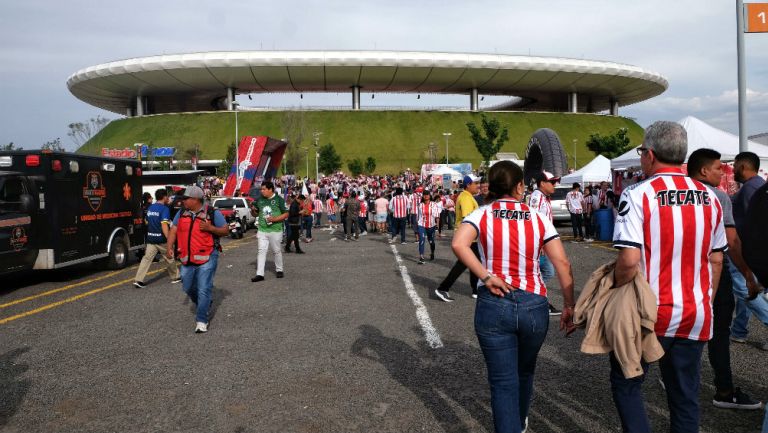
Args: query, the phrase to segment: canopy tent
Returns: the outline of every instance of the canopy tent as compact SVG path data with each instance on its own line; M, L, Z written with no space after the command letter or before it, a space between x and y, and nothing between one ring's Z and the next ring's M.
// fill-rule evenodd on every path
M737 136L716 128L692 116L688 116L678 122L686 129L688 140L688 151L686 158L694 151L701 148L709 148L720 152L723 161L732 161L739 152L739 140ZM609 166L613 169L624 169L640 166L640 158L635 148L612 160ZM768 166L768 146L752 141L748 141L748 150L757 154L761 161L761 166Z
M569 185L575 183L604 182L611 182L611 160L599 154L596 158L580 169L568 175L561 178L560 183L563 185Z
M437 176L450 175L452 180L459 180L463 178L463 174L458 171L453 169L447 165L443 165L434 170L429 172L429 176Z

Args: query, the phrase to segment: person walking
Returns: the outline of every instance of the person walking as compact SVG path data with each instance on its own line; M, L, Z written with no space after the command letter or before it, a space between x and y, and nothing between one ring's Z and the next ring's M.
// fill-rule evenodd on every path
M301 194L297 199L293 196L289 196L288 217L286 221L288 235L285 247L285 253L292 253L291 244L294 243L296 254L304 254L304 251L301 249L299 239L302 214L301 216L301 203L305 197Z
M377 227L378 232L382 235L387 233L386 227L387 223L387 218L389 202L383 195L382 193L379 193L377 198L374 203L375 216L375 220Z
M359 234L360 230L359 225L360 202L357 198L357 192L353 190L346 202L345 206L346 208L345 241L349 241L350 239L357 240L359 239Z
M479 186L478 182L479 178L468 175L463 178L464 189L459 195L456 200L455 208L456 214L456 224L460 224L465 217L479 207L473 196L477 194L479 190ZM463 261L459 259L454 264L446 277L434 291L437 298L445 302L453 302L454 300L450 294L450 289L457 279L467 268ZM470 271L469 278L473 298L477 298L477 290L478 276ZM476 241L469 245L477 257L480 257Z
M365 199L364 193L363 195L361 192L357 198L359 203L358 224L360 236L365 236L368 234L367 225L368 203Z
M406 242L405 234L406 228L406 220L409 211L408 206L408 199L403 194L403 189L398 187L389 203L389 207L392 212L392 236L389 242L394 243L399 232L401 244L405 244Z
M183 201L183 209L176 214L167 237L166 255L167 259L173 259L177 247L181 265L182 288L196 307L196 333L204 333L208 331L209 320L208 316L212 298L213 279L217 268L218 256L221 249L219 242L219 237L227 235L229 230L225 219L219 211L204 203L204 192L200 187L192 185L186 188L181 197Z
M166 262L166 267L171 283L177 283L181 281L179 268L174 258L166 256L167 238L170 230L169 226L171 222L170 217L170 211L168 206L169 200L166 189L158 189L155 193L155 197L156 201L148 207L145 213L145 223L147 228L146 237L146 248L134 279L134 286L138 288L146 287L145 278L148 270L156 255L160 254L161 259Z
M548 172L544 171L536 175L535 180L537 188L530 194L529 201L529 205L533 210L542 214L552 222L553 220L550 196L554 193L556 184L561 179ZM555 275L555 269L545 253L539 256L542 277L547 285ZM551 304L549 304L550 315L553 316L560 314L559 310Z
M642 169L649 179L626 188L619 199L613 243L619 252L614 273L614 287L620 287L634 279L638 271L647 279L657 301L656 336L665 352L659 363L670 412L670 431L684 433L699 432L699 399L701 359L704 345L712 337L712 297L716 296L723 260L723 251L727 249L722 207L716 196L701 182L686 177L681 168L687 153L687 133L681 125L673 122L658 121L646 129L642 147L637 148ZM624 432L651 432L643 401L642 388L645 375L626 379L615 354L610 352L610 380L613 397ZM648 364L642 361L643 373L647 372Z
M426 241L430 243L430 261L434 260L435 242L434 238L437 222L440 216L439 208L436 203L432 201L429 192L425 192L422 196L421 202L417 207L416 211L419 240L418 246L419 256L418 264L425 264L424 254Z
M270 181L264 181L261 186L261 196L254 202L258 213L257 254L257 267L256 274L250 281L255 282L264 281L267 251L271 250L274 256L276 272L276 278L284 278L283 261L281 245L284 221L288 218L288 212L283 199L274 192L274 184ZM296 230L290 230L293 237Z
M305 235L304 242L309 243L313 241L312 234L313 218L313 207L312 200L307 196L302 202L302 221L303 227L305 231Z
M574 329L573 320L574 295L571 269L557 231L550 220L521 202L525 189L522 168L509 161L502 161L493 165L488 172L489 193L486 197L488 205L474 211L464 218L452 241L452 250L473 274L481 276L474 319L475 332L486 364L491 394L491 407L496 432L520 432L527 429L527 420L534 388L533 382L538 353L545 340L549 325L547 287L539 271L538 255L543 248L557 267L564 305L559 328L569 333ZM480 259L475 254L472 244L479 243Z
M313 201L314 226L316 228L321 228L321 222L323 210L323 204L321 199L317 195Z
M712 401L714 406L719 408L752 410L761 408L761 402L756 401L733 384L730 353L730 327L735 307L731 274L724 270L720 275L719 285L712 302L713 316L713 328L712 337L708 343L708 357L714 373L715 394ZM689 177L706 184L717 197L722 207L725 232L728 248L727 255L736 265L750 286L750 293L759 294L762 290L743 258L740 240L735 228L730 199L726 193L717 188L721 181L723 173L720 153L712 149L702 148L693 152L688 158L687 167Z
M582 228L583 222L582 218L583 210L582 204L583 196L581 192L579 183L574 183L570 192L566 196L566 205L571 217L572 228L574 240L576 242L580 242L584 240L584 234Z

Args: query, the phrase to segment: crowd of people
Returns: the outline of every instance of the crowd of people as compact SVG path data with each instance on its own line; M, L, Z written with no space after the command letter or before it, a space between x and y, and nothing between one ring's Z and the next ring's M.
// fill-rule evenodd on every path
M418 243L418 265L435 259L435 238L455 228L451 245L457 261L433 293L439 301L453 302L449 289L467 268L476 304L474 326L487 369L496 432L519 432L527 430L537 356L545 340L550 316L560 315L560 328L567 335L584 327L583 352L608 354L610 362L610 387L623 432L651 432L641 387L651 362L658 362L669 406L670 432L698 432L700 422L701 360L705 344L714 374L714 407L736 409L760 409L762 405L735 386L730 359L730 342L745 343L746 324L751 313L768 326L768 301L762 296L767 267L755 239L765 239L764 221L755 217L752 209L768 209L765 181L757 175L760 161L752 152L737 155L734 170L742 189L732 198L716 188L722 175L721 155L712 149L699 149L688 157L685 128L673 122L656 122L646 130L643 145L638 148L644 179L615 196L606 182L594 190L574 184L565 199L572 217L574 242L594 237L593 216L597 209L613 208L616 216L612 245L619 250L616 260L595 270L577 301L572 270L559 234L553 225L550 198L559 179L548 172L535 173L532 185L526 185L522 169L511 161L498 162L480 176L468 175L448 188L407 171L397 176L346 176L340 172L316 181L281 178L261 183L260 197L253 202L252 212L258 217L257 270L251 282L265 281L266 254L273 253L276 278L284 278L282 253L305 253L300 244L313 242L312 230L324 223L344 241L356 241L366 235L386 236L389 243ZM207 332L212 283L219 252L218 237L227 233L222 214L205 204L205 190L193 185L182 194L184 209L172 218L155 204L147 216L153 253L166 253L169 277L182 282L183 289L197 306L195 332ZM560 312L548 300L551 281L557 276L564 305ZM143 261L136 278L136 287L142 287L147 265ZM176 250L182 265L179 273L172 259ZM169 200L160 192L156 197L161 206Z

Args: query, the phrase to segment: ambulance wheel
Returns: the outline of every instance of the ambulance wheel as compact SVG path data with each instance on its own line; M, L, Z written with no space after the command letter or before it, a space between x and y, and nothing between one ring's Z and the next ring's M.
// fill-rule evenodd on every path
M109 255L107 263L107 267L110 269L121 269L126 267L128 261L129 249L125 241L122 237L115 237L112 241Z

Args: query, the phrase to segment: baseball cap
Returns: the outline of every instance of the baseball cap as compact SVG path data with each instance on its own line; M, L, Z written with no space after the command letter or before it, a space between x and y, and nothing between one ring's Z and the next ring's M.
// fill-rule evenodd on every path
M560 181L560 177L556 177L551 173L546 171L542 171L535 176L536 181L539 182L546 181L550 182L555 183Z
M463 179L463 185L467 185L477 181L481 179L480 178L472 175L465 175Z
M201 199L201 201L204 197L204 193L203 190L199 187L195 185L193 185L185 188L185 190L181 197L184 198L192 198Z

